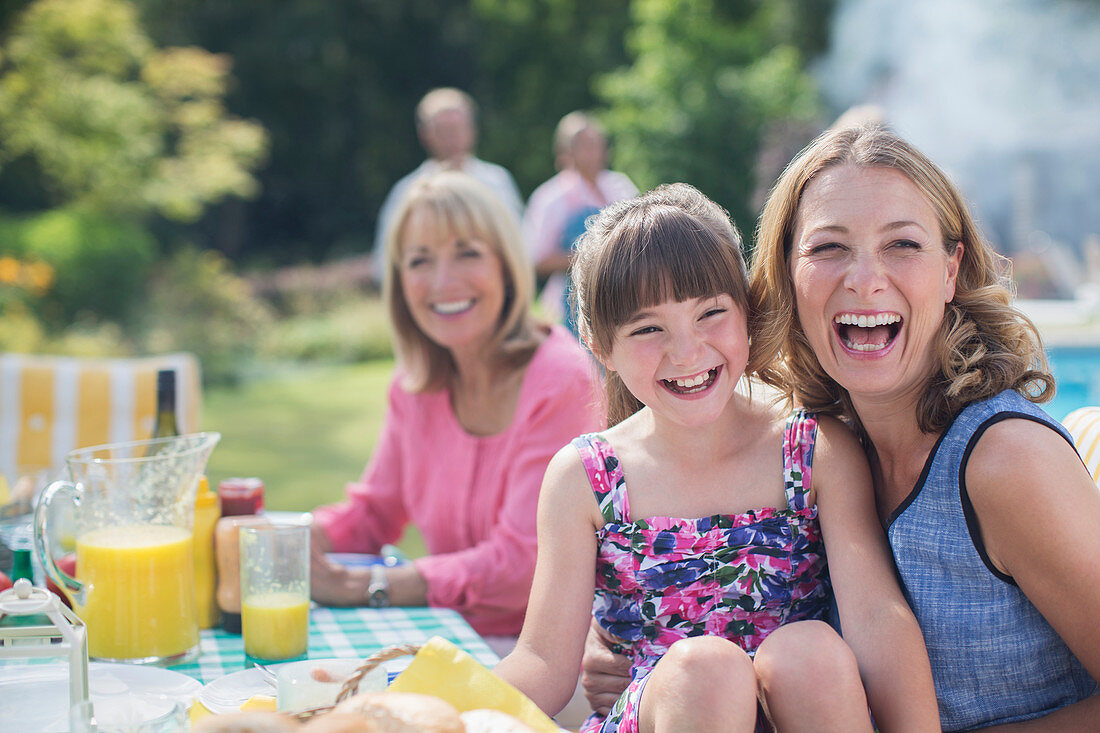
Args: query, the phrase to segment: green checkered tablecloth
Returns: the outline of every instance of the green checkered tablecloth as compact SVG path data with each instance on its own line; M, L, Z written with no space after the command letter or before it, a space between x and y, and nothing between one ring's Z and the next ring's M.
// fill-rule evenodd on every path
M335 658L365 658L385 647L401 644L421 644L434 636L439 636L455 644L486 666L492 666L500 659L485 642L455 610L437 608L415 607L379 609L313 607L310 612L308 657L314 659ZM242 637L216 629L201 631L199 657L191 662L167 667L205 683L246 668ZM53 657L40 658L0 660L0 682L5 678L5 667L10 666L14 670L20 664L63 663Z
M439 636L457 645L486 666L492 666L500 659L457 612L449 609L418 607L377 609L361 608L316 608L311 609L308 654L309 658L365 658L385 647L400 644L421 644L433 636ZM245 668L242 637L216 629L201 631L201 655L192 662L168 667L205 683Z

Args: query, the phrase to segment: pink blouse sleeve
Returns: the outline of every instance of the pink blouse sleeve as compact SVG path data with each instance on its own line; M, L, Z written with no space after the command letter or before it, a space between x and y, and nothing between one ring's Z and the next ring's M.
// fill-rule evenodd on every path
M314 512L314 521L322 526L335 552L377 553L383 545L397 541L409 519L401 491L401 428L406 421L402 411L401 389L396 378L390 387L387 414L375 449L359 480L347 484L345 501L317 508Z
M523 220L523 236L533 264L537 264L557 250L557 241L560 237L561 223L557 220L561 219L556 193L556 188L552 179L538 188L531 196Z
M508 488L494 526L484 541L462 551L425 557L416 561L417 568L429 583L428 604L435 606L451 607L463 612L522 611L526 606L533 576L536 554L536 520L538 496L545 470L553 455L577 435L599 429L595 387L596 374L579 348L569 352L571 365L559 361L551 366L531 391L538 403L523 413L527 424L508 461L508 467L499 478Z

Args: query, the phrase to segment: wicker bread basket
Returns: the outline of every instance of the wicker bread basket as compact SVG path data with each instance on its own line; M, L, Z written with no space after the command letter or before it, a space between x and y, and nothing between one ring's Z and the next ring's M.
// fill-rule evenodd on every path
M300 722L304 722L331 712L342 701L358 693L358 687L365 676L379 665L390 660L405 656L415 656L422 646L413 644L403 644L386 647L368 657L344 683L337 696L334 704L286 712L285 715Z

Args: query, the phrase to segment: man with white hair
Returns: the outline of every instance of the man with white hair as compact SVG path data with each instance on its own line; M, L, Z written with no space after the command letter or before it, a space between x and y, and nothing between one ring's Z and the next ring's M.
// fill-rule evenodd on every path
M404 194L414 181L444 169L462 170L494 191L519 220L523 212L523 200L511 174L502 166L484 161L474 156L472 152L476 143L476 105L471 97L460 89L449 88L435 88L424 96L416 108L416 120L418 136L429 157L418 167L398 181L389 192L381 208L377 224L374 253L375 271L379 279L383 270L384 241L394 214Z

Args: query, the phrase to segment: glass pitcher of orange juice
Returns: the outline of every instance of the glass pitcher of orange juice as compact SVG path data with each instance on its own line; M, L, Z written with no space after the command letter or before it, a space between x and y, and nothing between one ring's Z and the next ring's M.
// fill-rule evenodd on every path
M90 447L70 452L65 458L72 482L56 481L45 488L35 509L34 528L35 547L47 575L72 598L74 609L87 625L89 656L103 660L137 663L178 663L197 654L199 637L194 582L192 525L197 485L220 433L195 433L163 438ZM50 524L57 521L64 496L75 506L77 579L62 572L55 563L52 538L59 534Z

